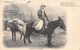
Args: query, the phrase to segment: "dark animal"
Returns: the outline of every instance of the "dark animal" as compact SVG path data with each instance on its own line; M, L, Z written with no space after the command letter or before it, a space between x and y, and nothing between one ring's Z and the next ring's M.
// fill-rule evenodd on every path
M23 34L24 36L24 32L23 32L20 30L19 29L16 23L16 21L11 21L13 22L7 22L7 27L9 27L12 34L12 40L16 40L16 33L19 32L21 36L20 37L21 40L22 36Z
M34 32L38 34L42 34L47 35L47 41L48 39L47 44L48 46L52 46L51 40L52 38L52 34L57 27L59 27L65 31L66 29L65 25L63 21L60 17L57 18L60 18L54 21L50 21L47 26L47 27L49 27L44 30L39 30L41 31L34 30L36 29L31 27L33 24L33 22L29 24L26 25L26 32L24 36L24 39L23 40L25 44L26 42L25 38L26 40L28 37L28 42L31 43L32 43L30 39L30 37L33 33Z

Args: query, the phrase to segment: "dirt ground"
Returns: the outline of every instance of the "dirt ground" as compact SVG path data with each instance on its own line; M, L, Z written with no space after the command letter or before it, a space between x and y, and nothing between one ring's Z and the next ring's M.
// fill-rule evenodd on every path
M33 36L32 34L31 39L32 43L31 44L27 42L29 41L26 40L26 44L23 43L23 37L20 41L20 34L18 32L16 36L17 36L17 40L15 41L11 41L11 33L8 29L8 31L4 31L3 36L3 42L4 46L9 48L20 47L34 47L32 48L36 47L40 47L44 48L47 47L47 36L45 35L37 34L37 36L35 35ZM66 42L66 36L65 32L64 32L59 29L57 29L56 28L55 33L53 33L52 41L51 41L53 45L52 49L53 48L59 48L65 46Z

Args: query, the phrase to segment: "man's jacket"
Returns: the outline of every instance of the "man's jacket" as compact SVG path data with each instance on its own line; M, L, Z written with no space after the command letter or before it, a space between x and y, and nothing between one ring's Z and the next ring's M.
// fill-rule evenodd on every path
M44 17L42 14L42 9L39 9L37 13L39 18L43 20L45 20L42 18L46 18L48 21L47 16L45 12L44 10Z

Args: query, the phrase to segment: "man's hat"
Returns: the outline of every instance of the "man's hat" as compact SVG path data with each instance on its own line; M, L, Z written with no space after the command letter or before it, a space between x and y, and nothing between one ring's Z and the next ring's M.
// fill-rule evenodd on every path
M45 5L41 5L40 7L47 7Z

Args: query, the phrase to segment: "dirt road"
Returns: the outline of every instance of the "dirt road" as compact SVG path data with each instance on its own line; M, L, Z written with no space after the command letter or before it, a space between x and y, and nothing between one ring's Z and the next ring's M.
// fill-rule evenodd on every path
M37 36L33 35L35 36L31 36L31 39L32 43L31 44L27 42L29 41L26 40L27 43L25 44L23 43L23 39L20 40L20 35L21 34L17 33L17 40L15 41L11 41L11 32L9 31L4 31L4 32L3 36L4 34L3 39L3 44L7 47L11 48L14 47L12 48L17 47L43 47L43 48L47 47L47 36L38 34ZM57 47L58 48L64 46L66 43L66 36L63 31L62 33L60 30L56 30L58 31L54 31L56 32L54 33L53 34L52 40L53 48Z

